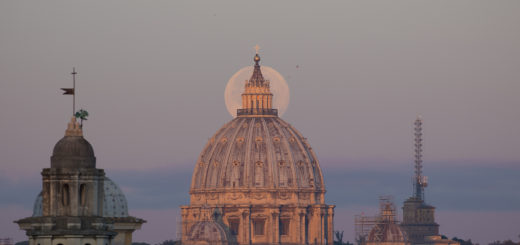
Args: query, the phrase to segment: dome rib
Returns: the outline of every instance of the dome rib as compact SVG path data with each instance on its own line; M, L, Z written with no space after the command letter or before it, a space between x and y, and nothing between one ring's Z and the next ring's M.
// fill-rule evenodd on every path
M274 153L274 146L272 141L272 137L271 135L265 119L261 119L262 127L266 137L265 138L265 142L267 150L267 160L270 164L271 168L272 182L270 183L270 187L279 187L279 171L275 171L275 169L279 168L277 166L278 161L274 160L277 158L273 155Z
M305 149L305 153L309 154L308 153L304 146L300 143L301 139L298 134L290 130L290 125L286 124L282 124L284 130L285 129L286 133L288 133L290 137L288 141L287 139L288 150L291 154L292 159L298 159L295 163L308 161L308 164L305 164L304 168L308 171L304 171L303 176L299 176L300 180L300 183L302 186L309 187L309 183L311 179L315 178L311 176L311 172L308 165L312 164L312 159L309 159L306 155L294 150L289 141L290 141L291 138L299 139L294 141L296 142L301 150L301 148ZM301 154L301 156L297 156L294 154Z
M230 127L226 127L218 138L214 136L215 141L213 146L209 155L210 157L206 160L208 161L203 161L205 165L205 170L206 174L204 175L205 177L203 182L202 185L207 187L209 183L210 186L211 184L212 183L207 180L213 176L208 173L212 170L213 170L212 165L212 163L213 165L215 160L213 156L216 154L213 154L218 147L222 144L222 137L226 135L226 134L230 129ZM216 184L215 182L215 186L216 188Z
M222 176L224 179L224 183L223 183L225 186L226 179L227 179L229 175L226 174L228 167L232 167L231 168L233 167L231 166L233 163L230 164L229 158L231 157L231 153L234 148L233 146L237 139L237 135L239 134L240 130L236 130L233 134L232 139L233 140L229 141L231 145L228 147L227 152L224 159L223 166L220 171L219 177L220 176ZM235 123L235 127L239 127L239 128L243 125L243 121L241 122L240 122L238 126ZM240 182L239 180L238 187L240 187ZM239 168L242 163L239 162ZM231 127L233 125L232 123Z
M253 155L253 164L261 162L262 166L257 168L255 164L254 170L255 182L256 182L256 170L261 170L262 174L259 178L263 179L258 187L263 188L268 187L273 187L273 178L268 178L269 176L273 177L273 171L272 164L270 161L266 143L265 140L267 137L265 134L266 132L262 126L262 118L255 118L253 122L250 127L253 129L253 137L249 138L252 147L250 151ZM257 182L253 185L256 186Z
M290 131L293 136L295 135L300 139L296 141L304 151L305 150L307 154L303 156L305 157L305 158L310 156L312 158L308 159L313 172L309 171L309 174L312 174L312 176L308 176L313 178L313 179L318 185L314 187L321 189L325 189L323 182L323 177L321 169L318 163L317 162L317 158L314 152L311 147L308 143L306 139L295 129L289 125L286 126L287 130Z
M251 162L251 152L250 150L252 146L252 141L247 139L251 139L253 134L253 127L251 127L252 123L253 125L255 121L254 117L250 123L249 121L250 124L248 124L247 137L245 137L246 141L246 149L244 159L245 168L244 177L246 185L247 188L251 188L255 184L252 182L252 178L248 178L254 174L252 174L254 169L250 169L249 170L250 164L246 164L250 162ZM248 120L244 119L242 120L246 121ZM244 123L248 123L248 122L244 122Z
M285 151L291 153L287 155L289 162L296 163L294 159L293 153L294 152L290 151L290 147L289 142L286 136L283 132L283 129L278 125L273 123L273 126L277 131L280 138L280 142L283 142L283 147L285 147ZM298 178L296 175L296 169L294 168L294 164L289 164L293 178L293 187L296 183L297 186ZM282 148L281 144L279 148ZM282 158L285 156L281 156ZM284 160L286 159L281 159Z

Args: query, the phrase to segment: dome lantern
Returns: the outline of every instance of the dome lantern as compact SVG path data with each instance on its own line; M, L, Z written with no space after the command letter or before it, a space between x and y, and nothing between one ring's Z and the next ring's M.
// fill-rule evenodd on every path
M258 53L258 45L257 48L257 52L254 57L254 61L255 63L253 72L249 80L246 80L244 91L242 94L242 108L237 110L237 116L255 116L278 117L278 110L272 108L272 103L273 95L270 90L270 85L269 81L264 79L261 70L259 63L261 59Z

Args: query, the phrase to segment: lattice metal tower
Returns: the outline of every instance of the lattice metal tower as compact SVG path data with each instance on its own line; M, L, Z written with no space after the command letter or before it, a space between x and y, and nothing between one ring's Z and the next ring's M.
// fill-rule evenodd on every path
M424 200L424 189L427 185L427 177L422 175L422 167L423 169L422 162L422 120L420 116L418 116L414 123L415 127L414 129L415 143L415 165L414 188L414 197L421 200Z
M403 221L400 226L407 232L408 240L412 245L425 243L425 237L430 236L435 236L439 234L439 225L435 222L435 218L434 214L435 210L433 206L426 204L424 198L424 189L427 185L427 177L422 175L422 119L418 116L414 123L415 149L415 175L413 178L414 191L413 196L409 198L404 202L403 209Z

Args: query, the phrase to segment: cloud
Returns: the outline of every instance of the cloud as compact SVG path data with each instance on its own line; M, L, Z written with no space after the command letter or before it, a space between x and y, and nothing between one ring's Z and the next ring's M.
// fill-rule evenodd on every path
M511 226L518 227L515 220L520 220L520 184L518 180L519 166L505 166L489 167L489 164L470 167L454 164L454 166L429 164L424 167L425 175L429 176L430 184L426 189L426 201L437 208L437 216L443 232L448 235L474 239L480 241L489 241L503 238L497 235L512 236ZM189 192L192 169L168 167L143 170L106 170L106 174L124 190L128 203L130 214L148 220L141 231L136 232L135 241L158 242L176 237L179 206L189 204ZM377 214L379 195L392 195L399 212L404 200L412 194L411 177L413 173L411 166L387 166L377 169L334 166L326 168L322 166L327 190L326 203L336 205L336 229L345 231L345 237L352 241L348 236L353 235L353 216L362 212L368 215ZM33 177L24 181L8 178L0 178L0 195L4 196L0 202L0 212L2 217L0 227L17 227L10 221L30 215L35 197L41 189L40 178ZM489 218L495 215L501 218ZM471 229L465 226L472 224ZM503 218L504 222L498 222ZM12 231L14 235L19 233Z

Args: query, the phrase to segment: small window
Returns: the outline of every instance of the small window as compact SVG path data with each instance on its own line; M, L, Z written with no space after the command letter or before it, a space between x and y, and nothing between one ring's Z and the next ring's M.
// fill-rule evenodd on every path
M69 204L70 197L69 186L68 184L64 184L62 190L62 203L64 206L68 206Z
M254 235L264 235L265 219L257 219L253 221L254 225Z
M280 235L287 235L289 234L289 230L290 220L288 219L281 219L280 222Z

